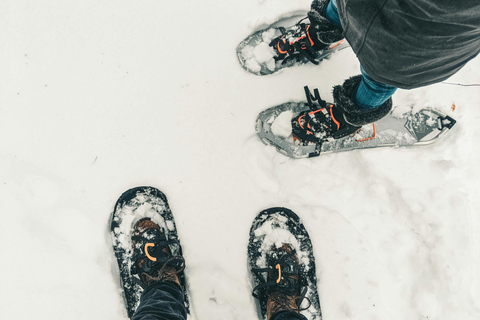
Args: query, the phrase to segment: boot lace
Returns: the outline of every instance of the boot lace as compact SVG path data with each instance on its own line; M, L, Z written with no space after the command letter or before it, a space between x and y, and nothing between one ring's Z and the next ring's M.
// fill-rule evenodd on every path
M253 268L252 272L256 274L267 273L267 281L259 284L253 288L252 295L259 300L267 299L267 309L271 315L283 310L299 312L308 309L311 304L311 300L306 295L308 287L302 284L302 280L300 277L300 268L292 262L292 254L282 256L276 263L275 267L259 268ZM309 303L306 307L301 308L302 301L305 300Z
M144 288L150 283L153 282L166 281L177 282L178 280L177 275L181 273L185 268L185 261L183 257L179 255L167 259L162 267L156 271L152 275L144 272L139 274L141 278L141 280L134 278L135 282Z

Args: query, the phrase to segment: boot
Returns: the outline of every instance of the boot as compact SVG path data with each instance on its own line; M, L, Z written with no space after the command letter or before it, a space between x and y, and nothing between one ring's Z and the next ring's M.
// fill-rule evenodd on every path
M353 103L352 98L355 92L362 79L360 74L346 80L342 86L335 86L333 90L334 104L330 104L321 99L319 95L318 90L314 90L315 96L311 94L307 87L305 87L308 102L310 109L301 113L292 119L292 133L295 139L299 140L306 145L311 142L318 143L331 139L339 139L345 137L354 133L364 125L377 121L387 115L392 110L392 99L390 98L381 106L374 109L364 110L359 108Z
M162 282L169 281L181 287L180 281L178 275L184 270L185 262L182 256L172 256L169 246L174 240L167 240L160 227L153 221L149 218L144 218L137 222L132 233L133 253L133 258L134 264L132 267L132 273L138 275L141 287L145 287L154 282Z
M308 309L310 302L305 296L306 292L306 288L301 276L302 271L300 268L296 251L288 244L283 244L281 248L272 247L267 257L269 267L265 269L254 269L253 272L268 272L266 282L257 286L253 290L254 297L261 299L267 299L266 306L267 320L271 320L277 315L282 312L298 312ZM305 298L309 303L306 308L300 308L301 303ZM257 294L257 293L263 290L267 296Z
M358 108L354 103L352 99L362 79L362 75L357 75L346 80L342 86L339 85L334 87L333 94L335 105L339 107L343 110L343 117L348 124L355 126L360 126L377 121L386 116L391 110L393 105L392 102L392 98L390 98L377 108L366 110Z
M311 5L311 9L308 13L308 17L311 23L312 27L312 32L315 31L317 39L325 45L326 48L328 46L344 39L342 34L343 30L336 27L324 16L325 7L329 4L330 0L314 0Z

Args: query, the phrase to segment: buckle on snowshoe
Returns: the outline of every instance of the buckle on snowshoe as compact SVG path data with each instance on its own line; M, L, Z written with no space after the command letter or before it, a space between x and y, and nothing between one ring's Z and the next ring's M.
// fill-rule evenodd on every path
M438 130L442 131L445 128L450 129L456 124L456 120L447 115L444 117L439 117L437 120Z

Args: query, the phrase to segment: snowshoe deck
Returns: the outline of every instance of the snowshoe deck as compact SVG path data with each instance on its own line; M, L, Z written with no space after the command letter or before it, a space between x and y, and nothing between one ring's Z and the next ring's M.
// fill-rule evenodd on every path
M174 218L169 207L166 196L160 191L152 187L138 187L129 190L122 194L116 203L114 211L111 216L110 223L111 229L110 233L114 252L117 259L119 269L121 285L129 319L132 317L140 301L140 297L143 290L141 286L135 280L131 270L133 263L132 259L133 253L131 239L131 233L136 222L143 218L147 217L159 225L168 239L178 239ZM187 309L189 304L186 290L184 273L181 273L179 278L185 295L185 301ZM181 255L181 247L177 245L173 245L169 247L173 255Z
M270 108L260 113L256 122L256 132L265 144L275 146L278 151L292 158L306 158L318 156L324 154L361 149L384 147L400 147L428 145L434 143L448 132L457 122L446 114L432 108L425 108L413 114L408 114L401 118L394 117L390 114L375 123L363 126L355 135L336 140L317 143L303 143L295 139L292 135L288 136L275 135L272 129L274 123L281 114L288 111L294 116L309 109L306 103L290 102L276 107Z
M310 306L307 310L300 312L309 320L321 320L322 316L317 288L317 282L315 264L312 245L308 234L299 217L289 209L279 207L267 209L257 215L253 222L250 232L248 248L248 261L250 269L260 269L266 267L266 253L274 244L278 247L283 243L289 243L296 251L300 266L301 272L304 276L305 284L308 288L306 296L311 302ZM266 301L255 299L257 303L260 319L266 319ZM252 283L254 287L267 281L266 276L261 276L252 272Z
M282 19L265 29L255 32L240 43L237 48L237 56L242 67L246 70L257 75L268 75L276 72L284 68L304 64L310 62L306 58L299 61L294 60L289 60L284 63L274 60L275 53L273 48L269 46L270 42L274 39L282 35L280 28L290 29L297 22L306 16L296 16ZM315 53L315 61L319 62L339 50L349 47L348 41L341 41Z

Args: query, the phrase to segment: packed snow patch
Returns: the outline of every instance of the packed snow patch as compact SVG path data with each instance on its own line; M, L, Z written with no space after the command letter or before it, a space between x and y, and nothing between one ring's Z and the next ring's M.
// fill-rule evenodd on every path
M245 61L245 65L247 69L253 72L260 72L262 65L270 70L275 70L275 61L274 59L275 53L272 47L271 47L266 43L262 42L255 47L247 46L242 49L241 54Z
M260 63L264 63L269 64L272 62L274 63L273 57L275 56L275 53L273 49L266 43L260 43L253 51L255 59Z
M274 70L276 62L274 58L276 54L275 50L270 46L271 40L275 37L276 33L275 28L272 28L262 32L261 37L251 39L246 42L251 41L250 45L246 45L241 49L240 54L240 59L244 61L245 67L249 70L254 73L259 73L263 67L269 70Z
M271 130L274 135L285 138L289 137L292 133L292 126L291 121L293 117L293 112L290 110L281 113L273 122L271 126Z

